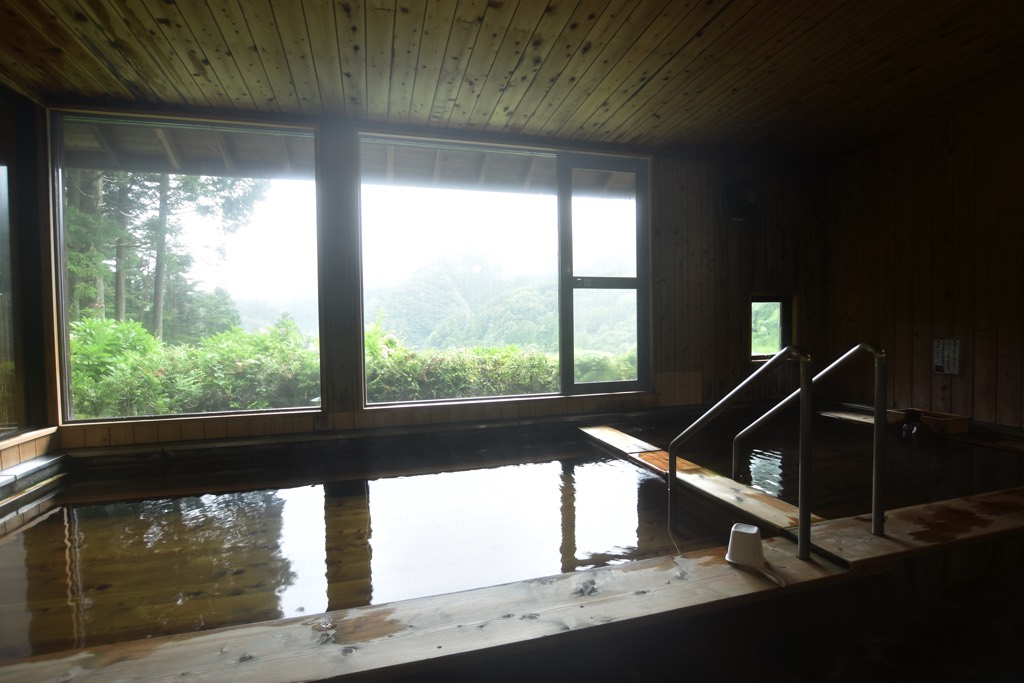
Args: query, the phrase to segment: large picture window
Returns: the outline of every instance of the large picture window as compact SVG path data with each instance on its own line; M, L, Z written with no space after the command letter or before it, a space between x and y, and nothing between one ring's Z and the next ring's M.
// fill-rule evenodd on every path
M495 147L442 144L384 136L362 136L360 147L365 396L369 404L635 389L647 386L646 242L640 190L646 186L645 164L639 160L581 156Z
M313 133L308 130L199 125L153 120L62 115L55 118L60 192L61 290L67 419L84 419L316 407L321 393L318 344L316 230Z
M562 272L572 276L563 279L563 316L571 316L572 324L563 335L563 354L573 361L562 366L562 384L576 391L611 391L641 386L648 375L645 332L648 328L647 245L643 203L637 191L646 185L646 166L636 160L564 154L560 161L560 186L563 208Z
M64 113L53 118L58 190L59 289L64 418L72 421L321 407L321 341L331 350L328 401L335 401L340 376L352 377L344 350L361 340L366 405L637 390L649 388L649 255L647 231L647 165L644 159L420 140L388 135L358 136L358 225L346 221L345 206L323 200L318 230L314 131L297 127L262 127ZM338 244L358 233L360 288L320 285L317 274L333 266L318 262L318 250L338 256ZM323 327L337 338L321 340L319 313L360 303L362 326L341 315ZM330 163L323 170L335 184L345 164Z

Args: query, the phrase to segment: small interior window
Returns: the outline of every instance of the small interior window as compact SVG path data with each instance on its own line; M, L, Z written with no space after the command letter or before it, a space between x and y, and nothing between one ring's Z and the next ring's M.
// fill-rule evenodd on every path
M782 296L753 296L751 303L751 357L756 358L770 357L791 343L790 308L791 310L790 298Z

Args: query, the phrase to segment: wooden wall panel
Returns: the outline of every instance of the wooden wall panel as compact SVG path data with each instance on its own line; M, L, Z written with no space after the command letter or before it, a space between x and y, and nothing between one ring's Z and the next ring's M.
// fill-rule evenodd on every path
M890 376L889 399L894 408L912 407L969 415L976 421L1014 428L1024 427L1024 267L1024 216L1018 206L1024 179L1019 161L1024 153L1024 137L1019 122L1024 114L1024 89L1014 83L934 120L828 164L825 218L832 237L827 264L835 275L829 287L826 320L831 354L855 342L878 340L888 351ZM962 341L959 375L936 374L932 365L932 340L950 338ZM847 400L870 402L870 384L846 374L835 391ZM862 238L871 248L855 247Z
M756 369L750 359L750 301L753 294L789 294L799 301L814 302L824 288L818 252L825 245L813 237L818 232L815 187L811 175L777 167L693 159L657 159L654 166L653 205L654 264L654 371L660 405L713 404ZM721 195L728 182L740 179L752 183L759 195L759 216L738 222L722 210ZM781 397L796 387L796 373L786 372L769 377L742 399L751 400ZM816 302L813 307L796 307L798 337L813 341L821 337L809 312L821 308Z

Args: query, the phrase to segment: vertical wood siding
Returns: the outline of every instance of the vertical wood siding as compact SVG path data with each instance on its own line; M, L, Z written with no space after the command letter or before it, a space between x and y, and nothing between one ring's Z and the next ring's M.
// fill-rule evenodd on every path
M653 168L652 238L654 247L653 280L655 388L660 405L708 404L717 401L755 369L750 360L750 303L752 294L784 294L794 297L794 341L813 353L821 335L811 311L820 310L825 275L819 256L824 245L817 231L816 183L812 174L770 166L683 159L656 159ZM758 194L759 214L753 219L736 222L722 209L721 194L728 183L741 179L752 184ZM795 374L787 372L769 378L743 399L775 398L796 387Z
M829 267L834 275L823 320L827 320L830 351L835 354L860 341L878 341L889 353L888 401L895 408L915 407L972 416L975 421L1016 428L1024 426L1024 323L1024 214L1020 207L1024 178L1024 130L1024 89L1009 87L897 136L832 162L827 170L826 225L830 235ZM937 374L932 369L932 341L949 338L962 340L959 375ZM844 373L832 389L848 400L870 401L870 373Z

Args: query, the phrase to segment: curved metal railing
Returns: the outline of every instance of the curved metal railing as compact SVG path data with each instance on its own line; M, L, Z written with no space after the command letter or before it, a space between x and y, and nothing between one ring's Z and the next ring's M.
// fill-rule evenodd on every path
M884 536L884 486L886 409L887 364L885 351L872 344L862 343L852 348L812 378L812 384L825 378L860 352L867 352L874 356L874 390L872 516L871 533L877 536ZM739 442L757 428L786 408L802 391L796 390L736 435L733 441L732 466L732 479L738 478L740 461Z
M798 497L798 559L810 560L810 506L811 452L812 384L809 367L811 357L799 346L787 346L774 356L726 395L686 429L671 441L669 448L669 462L668 487L670 524L674 522L674 500L678 453L682 446L708 423L737 399L739 394L757 379L791 358L796 358L800 363L800 389L796 392L800 397L800 429Z

